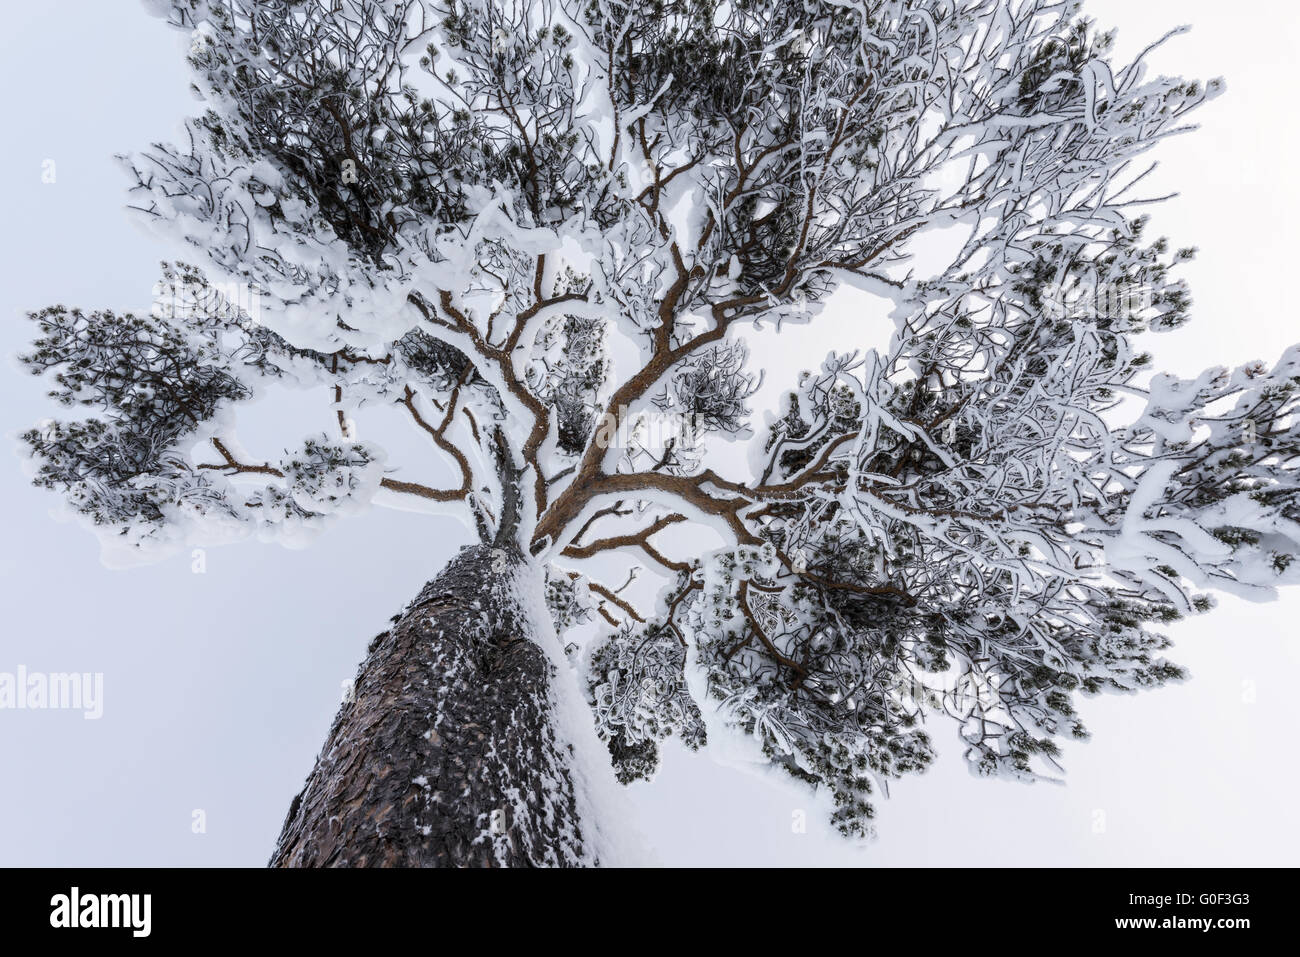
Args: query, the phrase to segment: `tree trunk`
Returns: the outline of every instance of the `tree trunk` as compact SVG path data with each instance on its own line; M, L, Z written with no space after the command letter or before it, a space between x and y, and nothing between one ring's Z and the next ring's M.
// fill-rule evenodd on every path
M271 866L569 866L594 863L594 854L580 827L571 744L556 725L555 668L534 637L550 632L531 619L541 612L520 594L541 595L520 577L538 572L517 554L485 545L463 549L422 592L391 628L373 642L358 675L352 700L344 702L306 785L291 805Z

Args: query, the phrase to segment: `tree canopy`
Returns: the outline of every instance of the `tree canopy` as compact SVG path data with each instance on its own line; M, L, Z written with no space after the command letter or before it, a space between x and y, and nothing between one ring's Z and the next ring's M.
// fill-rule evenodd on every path
M1053 769L1061 738L1085 737L1076 695L1147 688L1182 677L1159 627L1211 606L1215 589L1259 599L1297 578L1297 353L1187 380L1153 373L1144 339L1187 322L1192 303L1176 267L1194 254L1146 234L1148 154L1223 85L1149 75L1142 58L1122 65L1074 0L258 0L150 0L191 42L189 57L203 109L179 145L158 144L125 159L136 214L192 247L197 265L167 264L151 315L44 308L27 368L54 377L54 398L85 413L26 433L39 484L57 490L111 542L147 553L252 535L297 540L341 516L400 501L459 512L481 537L543 568L560 629L593 620L599 633L582 658L595 719L624 780L651 773L667 734L698 747L711 732L752 734L774 764L833 793L841 831L868 833L873 791L933 760L926 715L950 716L975 773L1030 779ZM237 409L276 386L328 390L328 432L293 438L278 460L256 458L237 441ZM416 481L395 450L353 436L348 415L360 406L392 406L447 461L449 482ZM835 349L818 369L756 368L747 334L773 326L785 336L825 335ZM663 576L656 607L639 609L593 571L609 553L633 556ZM835 294L849 287L893 324L889 340L870 343ZM727 544L688 559L671 547L675 533L706 526ZM783 385L780 408L751 409L762 380Z

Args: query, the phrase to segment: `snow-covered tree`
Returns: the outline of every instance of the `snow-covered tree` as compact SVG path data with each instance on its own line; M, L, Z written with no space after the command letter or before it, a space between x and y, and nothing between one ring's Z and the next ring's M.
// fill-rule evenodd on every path
M609 857L599 778L650 776L663 738L747 737L773 764L833 797L835 824L849 836L870 832L871 794L933 759L932 731L946 715L975 773L1030 779L1054 771L1061 738L1085 737L1076 697L1178 681L1160 626L1211 607L1215 589L1259 600L1300 575L1295 472L1300 353L1184 381L1154 373L1139 341L1187 321L1191 302L1175 268L1193 254L1144 235L1148 153L1221 89L1112 62L1111 43L1070 0L149 0L189 38L195 88L205 105L183 141L126 157L137 214L193 248L196 265L167 265L150 315L51 308L34 314L41 335L24 360L79 417L43 423L25 434L38 484L60 491L112 547L151 555L253 535L296 541L374 504L456 510L478 536L373 643L275 851L275 864L581 864ZM240 404L283 387L322 390L332 406L319 434L284 436L283 451L246 449L237 439ZM447 461L445 481L410 475L402 451L358 439L350 420L359 407L390 407ZM828 357L813 371L758 359L753 330L827 342ZM889 318L893 336L873 342L854 309ZM781 388L779 408L754 407L771 383Z

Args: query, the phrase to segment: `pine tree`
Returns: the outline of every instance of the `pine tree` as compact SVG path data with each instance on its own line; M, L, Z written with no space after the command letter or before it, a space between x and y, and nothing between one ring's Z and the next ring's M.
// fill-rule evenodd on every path
M38 484L60 492L110 546L152 555L254 535L296 542L375 504L455 511L478 535L374 641L275 850L273 864L589 864L609 857L598 779L650 777L668 735L700 748L710 735L749 734L773 764L834 797L834 824L850 837L870 834L873 794L933 760L932 727L948 716L974 773L1030 780L1056 770L1061 739L1086 737L1076 698L1181 680L1160 626L1211 608L1215 590L1261 600L1300 575L1295 473L1300 352L1186 381L1153 373L1142 337L1184 324L1192 303L1176 267L1194 254L1144 235L1146 155L1223 86L1148 75L1144 63L1113 64L1111 44L1071 0L647 0L151 0L150 6L193 39L188 59L204 108L181 145L158 144L125 159L135 213L193 248L197 264L166 264L149 315L44 308L26 364L75 415L26 432ZM333 408L321 434L284 437L284 452L246 451L237 438L238 410L275 386L326 391ZM392 409L448 463L450 483L415 481L396 450L357 437L350 416L360 407ZM756 366L752 329L842 343L815 371ZM849 288L894 324L891 339L869 344L835 293ZM629 571L656 581L653 607L626 598ZM752 408L767 380L783 389L779 408Z

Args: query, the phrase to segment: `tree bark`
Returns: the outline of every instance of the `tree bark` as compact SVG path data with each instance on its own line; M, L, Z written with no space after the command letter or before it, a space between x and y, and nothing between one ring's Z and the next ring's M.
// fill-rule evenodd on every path
M344 702L306 785L291 806L270 865L289 867L346 866L566 866L596 863L580 826L569 743L556 726L553 664L533 638L540 633L530 618L540 612L520 600L520 575L537 574L516 552L484 545L464 549L407 607L391 629L374 640L359 671L352 700Z

